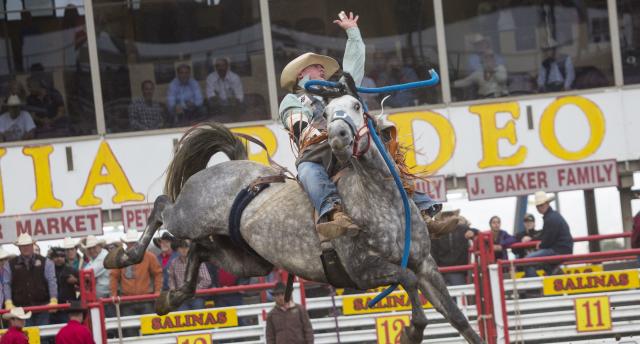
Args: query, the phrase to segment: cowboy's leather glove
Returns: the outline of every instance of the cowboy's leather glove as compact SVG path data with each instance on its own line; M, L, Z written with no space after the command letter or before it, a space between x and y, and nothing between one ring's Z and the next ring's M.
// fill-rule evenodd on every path
M12 301L11 299L7 299L5 302L5 308L6 310L10 310L14 308L15 308L15 306Z

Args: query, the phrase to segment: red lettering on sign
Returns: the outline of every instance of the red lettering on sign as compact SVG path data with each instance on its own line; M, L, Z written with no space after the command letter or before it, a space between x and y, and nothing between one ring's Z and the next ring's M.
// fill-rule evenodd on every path
M125 226L126 228L130 228L131 227L131 223L134 219L134 214L132 211L128 210L126 212L126 222Z
M82 215L79 215L75 217L75 227L76 231L80 232L82 231L86 231L87 229L85 225L84 218L86 216Z
M30 235L31 235L32 232L31 223L29 220L25 220L25 222L19 221L21 220L16 220L16 236L26 233Z
M63 231L66 232L74 232L74 229L71 223L71 216L66 216L68 217L62 217L60 218Z
M34 236L42 235L46 235L45 227L41 219L36 219L33 235Z
M55 231L56 234L59 234L60 232L59 222L57 218L47 218L47 229L49 234L51 234Z
M98 229L97 218L98 218L98 214L89 214L85 216L89 219L91 223L91 227L90 230L94 231Z

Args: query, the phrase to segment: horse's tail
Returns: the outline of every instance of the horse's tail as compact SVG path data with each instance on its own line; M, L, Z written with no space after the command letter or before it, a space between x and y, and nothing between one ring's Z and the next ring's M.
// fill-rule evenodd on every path
M192 128L187 131L180 140L173 158L167 170L167 176L164 188L164 192L173 202L180 192L185 182L193 175L199 171L205 169L211 157L215 154L219 152L225 153L231 160L242 160L247 159L247 152L244 144L227 128L222 124L214 122L207 122Z

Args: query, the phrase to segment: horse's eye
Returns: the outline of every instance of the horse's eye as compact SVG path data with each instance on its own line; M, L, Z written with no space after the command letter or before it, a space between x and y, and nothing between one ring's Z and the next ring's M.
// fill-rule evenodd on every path
M354 108L357 112L358 111L360 110L360 105L359 103L355 103Z

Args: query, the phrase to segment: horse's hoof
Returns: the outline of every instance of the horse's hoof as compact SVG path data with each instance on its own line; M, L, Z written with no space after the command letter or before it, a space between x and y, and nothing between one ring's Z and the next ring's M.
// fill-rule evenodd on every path
M401 333L400 340L400 344L418 344L422 343L423 339L423 334L421 333L415 333L416 331L411 327L404 327L404 328Z
M167 314L171 311L170 300L170 291L165 291L161 292L155 303L155 310L157 314L162 316Z
M126 266L125 261L126 260L125 256L126 254L122 246L120 246L115 249L109 252L105 258L103 262L103 266L107 269L117 269L122 268Z

